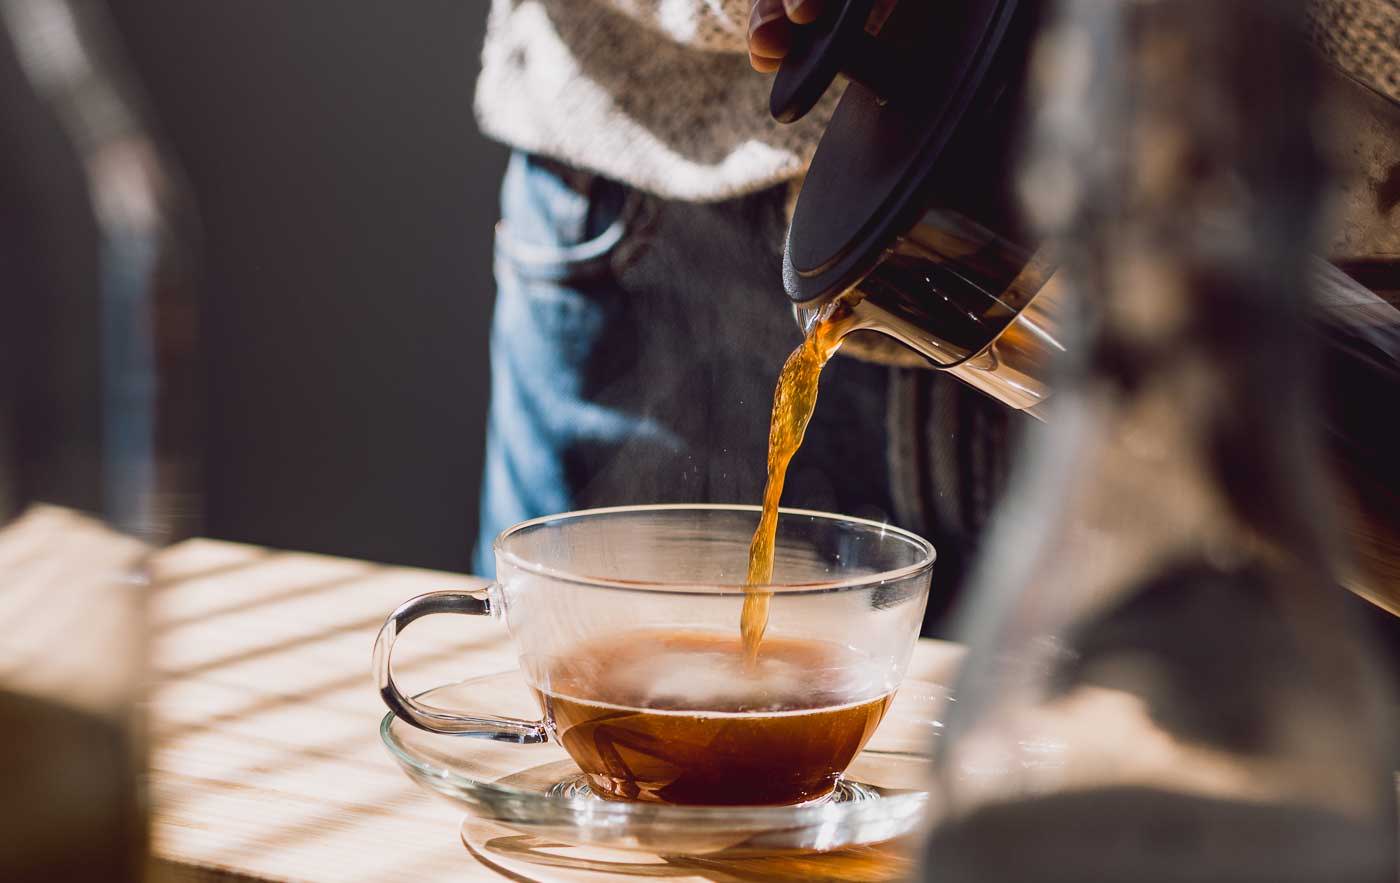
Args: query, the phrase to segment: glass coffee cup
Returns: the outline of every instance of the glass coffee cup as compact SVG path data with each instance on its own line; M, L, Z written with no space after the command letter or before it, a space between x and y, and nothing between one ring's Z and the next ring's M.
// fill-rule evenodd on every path
M376 642L374 667L381 696L396 716L423 730L528 743L556 740L582 769L593 792L604 798L698 805L783 805L820 801L832 792L846 767L873 734L905 674L926 606L935 549L914 534L880 523L821 513L783 509L779 522L768 625L756 659L747 660L738 634L748 547L759 509L751 506L658 505L582 511L527 521L502 533L494 545L498 581L478 591L434 592L409 600L388 618ZM543 712L538 721L466 715L424 705L400 692L391 677L391 653L401 629L433 612L501 616L516 644L521 672Z

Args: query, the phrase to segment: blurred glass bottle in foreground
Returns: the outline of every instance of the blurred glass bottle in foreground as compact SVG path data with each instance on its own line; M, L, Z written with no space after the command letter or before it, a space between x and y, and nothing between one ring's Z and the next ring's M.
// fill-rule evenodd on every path
M196 320L191 230L171 167L164 161L106 20L106 5L92 0L0 0L0 185L5 205L0 259L0 502L0 682L0 880L140 880L147 872L147 807L143 793L144 737L140 701L145 687L147 563L151 550L192 528L197 483Z
M1031 216L1061 243L1075 311L1054 417L1039 433L989 543L961 632L971 646L939 756L937 824L928 849L929 878L941 881L1393 881L1396 877L1395 707L1363 636L1347 619L1321 448L1318 342L1306 322L1318 294L1311 264L1323 175L1309 120L1317 85L1298 27L1302 4L1284 0L1114 2L1067 0L1036 48L1036 86L1044 95L1022 190Z

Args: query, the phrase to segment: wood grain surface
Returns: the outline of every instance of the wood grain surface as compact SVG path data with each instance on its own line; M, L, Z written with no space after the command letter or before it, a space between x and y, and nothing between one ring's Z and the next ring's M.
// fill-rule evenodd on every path
M525 844L521 862L483 862L462 846L462 810L415 787L383 751L376 728L384 712L369 674L372 641L383 619L399 602L422 592L479 585L481 579L197 539L166 550L158 559L151 614L152 658L150 791L154 802L153 843L157 879L180 881L279 880L313 881L560 880L640 876L670 880L821 879L881 879L890 857L868 853L792 860L712 863L620 854L582 858L544 844ZM416 623L396 649L396 675L405 691L414 691L515 666L504 626L484 618L439 615ZM959 652L952 645L922 640L909 676L945 682Z

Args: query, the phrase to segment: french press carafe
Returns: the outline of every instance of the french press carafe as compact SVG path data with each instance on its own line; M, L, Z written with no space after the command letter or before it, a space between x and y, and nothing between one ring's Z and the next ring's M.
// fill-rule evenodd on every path
M1046 286L1052 270L1020 223L1008 182L1012 180L1031 46L1042 3L1037 0L974 0L953 4L906 2L881 6L872 19L873 0L836 3L818 22L800 28L772 88L771 109L776 119L792 122L807 113L840 73L850 82L816 153L795 210L784 256L784 284L800 313L812 314L828 300L847 292L858 327L879 331L900 341L943 369L1012 407L1034 411L1048 395L1044 367L1058 348L1054 286Z
M770 109L777 120L791 122L805 115L841 74L848 84L814 157L792 219L784 256L783 283L801 318L810 318L836 296L850 303L858 327L892 336L928 361L1009 406L1044 417L1049 362L1063 347L1058 321L1064 304L1050 245L1041 242L1022 224L1016 204L1016 173L1035 38L1046 7L1044 0L967 0L950 4L850 0L830 3L818 22L796 28L793 45L773 84ZM1347 141L1347 152L1374 154L1400 171L1400 108L1353 82L1337 76L1341 100L1331 102L1329 128ZM1341 211L1344 227L1357 215L1385 222L1365 184L1345 190ZM1353 322L1358 285L1339 297L1345 308L1322 303L1329 327ZM1323 284L1345 286L1346 276L1319 273ZM1036 186L1055 186L1055 175L1040 175ZM1374 297L1372 305L1400 316Z

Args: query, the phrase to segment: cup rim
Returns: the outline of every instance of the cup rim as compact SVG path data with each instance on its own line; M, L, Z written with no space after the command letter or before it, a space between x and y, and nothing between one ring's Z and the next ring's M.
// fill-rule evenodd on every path
M717 588L743 592L750 588L744 583L644 581L613 580L578 574L525 559L504 547L504 542L517 533L549 522L632 512L705 511L761 512L761 506L749 504L679 504L647 504L586 509L542 516L521 522L502 531L493 542L493 552L499 561L504 561L514 568L549 579L578 585L651 594L714 595ZM935 547L926 539L913 532L885 523L858 517L806 509L779 507L779 516L803 516L858 525L896 536L920 549L922 553L919 561L893 570L835 580L798 583L771 583L761 587L765 592L784 595L815 594L879 585L912 577L932 568L937 556Z

